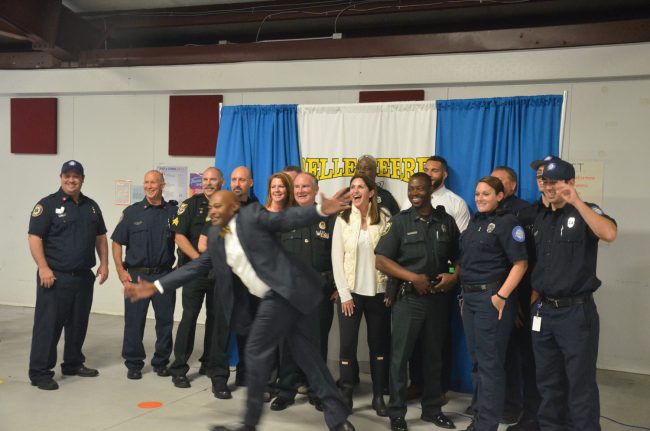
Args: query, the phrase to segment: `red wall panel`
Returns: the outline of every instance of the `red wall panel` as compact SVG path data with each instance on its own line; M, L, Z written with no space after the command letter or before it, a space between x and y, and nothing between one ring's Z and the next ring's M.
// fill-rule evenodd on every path
M219 125L219 104L224 100L222 95L194 95L190 96L170 96L169 119L169 156L215 156L216 143Z
M387 91L359 91L359 102L362 103L390 102L405 101L424 101L424 90L391 90Z
M11 152L17 154L57 154L57 98L11 98Z

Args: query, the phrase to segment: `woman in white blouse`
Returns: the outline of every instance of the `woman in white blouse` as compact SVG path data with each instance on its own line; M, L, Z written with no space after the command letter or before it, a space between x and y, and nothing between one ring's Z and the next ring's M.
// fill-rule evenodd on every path
M387 416L387 410L383 399L390 342L390 317L389 304L385 297L386 276L375 269L375 258L374 249L386 224L386 214L380 210L377 201L377 186L368 176L358 174L353 176L350 185L350 195L353 206L339 214L334 229L332 243L332 261L334 277L339 295L339 305L338 310L340 333L340 384L345 401L352 407L353 389L358 368L356 357L359 328L362 316L365 315L373 386L373 397L372 406L379 416Z

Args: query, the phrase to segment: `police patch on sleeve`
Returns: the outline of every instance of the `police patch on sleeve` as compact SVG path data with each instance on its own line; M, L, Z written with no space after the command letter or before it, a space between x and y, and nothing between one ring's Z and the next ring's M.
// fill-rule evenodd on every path
M43 207L41 204L37 204L34 208L31 214L32 217L36 217L40 216L43 212Z
M591 208L595 213L599 215L603 215L604 214L601 208L594 204L593 205L592 203Z
M380 234L380 236L383 236L387 234L390 230L392 226L392 222L387 222L387 223L383 229Z
M524 229L520 226L515 226L512 231L512 235L514 240L521 243L525 241L525 233Z
M178 209L177 214L180 215L184 213L188 205L186 203L182 203Z

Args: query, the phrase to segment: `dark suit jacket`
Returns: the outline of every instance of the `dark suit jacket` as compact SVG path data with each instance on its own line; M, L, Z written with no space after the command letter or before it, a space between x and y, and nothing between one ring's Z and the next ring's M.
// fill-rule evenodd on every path
M306 314L314 310L322 298L322 278L312 269L285 251L274 233L286 231L311 225L319 219L315 206L303 207L293 207L278 213L269 212L258 203L254 203L240 209L236 221L237 235L244 251L259 278L274 292L283 297L302 313ZM230 323L232 329L239 333L246 333L252 320L249 309L247 290L233 273L226 260L224 237L219 236L220 228L216 227L210 230L208 237L208 249L201 256L169 274L159 280L165 291L176 289L188 281L199 275L206 275L213 267L217 282L217 291L221 300L226 318Z

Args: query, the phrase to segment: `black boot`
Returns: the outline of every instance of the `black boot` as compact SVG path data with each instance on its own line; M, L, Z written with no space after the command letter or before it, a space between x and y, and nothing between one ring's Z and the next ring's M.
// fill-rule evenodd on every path
M340 383L341 393L344 401L347 406L351 410L353 406L353 395L354 387L355 369L358 369L358 366L355 367L357 361L340 361Z
M385 378L386 380L386 364L384 360L375 359L371 359L371 373L373 392L372 407L378 416L383 417L388 416L388 411L383 398L383 392L386 385Z

